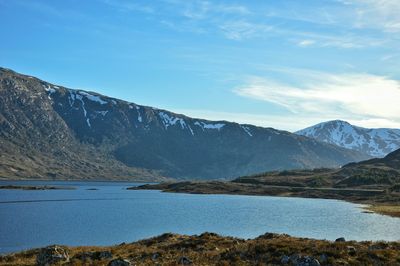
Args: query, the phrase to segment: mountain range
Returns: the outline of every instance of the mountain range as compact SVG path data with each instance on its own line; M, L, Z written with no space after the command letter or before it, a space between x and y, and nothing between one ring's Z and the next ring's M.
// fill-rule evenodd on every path
M355 126L345 121L337 120L317 124L294 133L313 138L320 141L336 145L345 148L358 151L372 157L383 157L400 147L400 129L381 128L373 129Z
M186 179L208 179L229 178L272 170L325 167L337 167L352 161L359 161L370 157L362 153L350 150L285 131L223 121L210 121L202 119L196 119L164 110L135 104L87 91L70 89L29 76L20 74L8 69L0 68L0 147L2 151L0 159L0 177L5 178L76 179L119 179L142 180L161 180L167 177Z

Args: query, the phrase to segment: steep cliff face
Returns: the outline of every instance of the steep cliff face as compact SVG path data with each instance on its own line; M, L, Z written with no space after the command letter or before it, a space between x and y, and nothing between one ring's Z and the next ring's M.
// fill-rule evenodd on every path
M112 98L92 92L74 90L48 83L32 77L22 75L6 69L0 69L0 76L0 144L3 151L1 158L1 177L78 178L130 178L155 179L165 176L177 178L194 178L198 179L229 178L270 170L324 167L336 167L349 162L365 159L365 155L284 131L221 121L212 121L196 119L155 108L143 106Z

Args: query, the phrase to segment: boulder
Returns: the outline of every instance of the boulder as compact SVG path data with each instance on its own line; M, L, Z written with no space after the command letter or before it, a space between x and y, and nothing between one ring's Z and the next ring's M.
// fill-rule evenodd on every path
M345 242L346 241L344 237L339 237L341 238L338 238L334 241L337 242Z
M79 253L73 257L82 261L93 260L99 260L108 259L112 258L112 254L111 251L98 251L94 252L87 252Z
M302 256L304 257L300 257L297 261L297 263L294 263L294 265L299 266L320 266L320 262L316 259L312 257L308 256Z
M188 258L184 256L183 256L179 258L178 263L179 264L184 265L188 265L192 264L192 261Z
M150 258L154 261L156 261L161 255L159 253L155 253L151 255L153 256Z
M290 256L290 260L294 265L297 264L298 260L302 257L298 254L293 254Z
M36 258L36 264L39 266L47 266L55 264L61 262L69 262L70 259L69 256L67 249L64 248L56 245L52 246L49 246L41 249L39 253Z
M356 248L353 246L347 246L348 254L353 256L354 255L356 254Z
M325 254L321 254L319 258L319 261L322 263L327 263L328 259L328 256Z
M112 260L108 263L108 266L129 266L132 264L129 261L121 258L116 259Z
M282 256L281 260L281 264L288 264L290 261L290 257L285 255L283 256Z

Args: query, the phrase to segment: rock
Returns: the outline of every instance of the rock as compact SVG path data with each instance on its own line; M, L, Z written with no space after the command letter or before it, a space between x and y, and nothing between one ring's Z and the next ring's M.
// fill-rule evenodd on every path
M325 254L321 254L319 258L319 261L322 263L326 263L328 260L328 256Z
M355 255L356 253L356 248L353 246L347 246L348 254L351 255Z
M301 256L298 254L292 254L290 257L290 262L291 260L292 264L296 264L299 258L300 260Z
M312 257L308 256L303 256L305 257L300 257L297 261L297 263L293 263L294 265L299 266L320 266L320 262L316 259Z
M121 258L116 259L112 260L108 263L108 266L129 266L132 264L129 261Z
M180 258L179 257L178 264L186 265L188 265L192 264L192 261L188 258L184 256Z
M344 237L339 237L341 238L338 238L334 241L337 242L345 242L346 241Z
M151 258L154 262L156 260L160 257L160 254L158 253L154 253Z
M83 261L90 260L99 260L112 258L112 253L109 251L97 251L95 252L86 252L80 253L74 256L74 257Z
M37 265L42 266L46 266L58 263L59 262L69 262L70 258L69 257L68 251L66 249L59 246L53 245L55 246L51 246L43 248L42 248L36 258L36 261Z
M290 257L285 255L283 256L282 256L281 260L281 264L288 264L290 260Z
M381 243L376 243L378 244L374 244L368 247L368 250L371 251L378 250L382 250L386 249L386 245L385 245Z

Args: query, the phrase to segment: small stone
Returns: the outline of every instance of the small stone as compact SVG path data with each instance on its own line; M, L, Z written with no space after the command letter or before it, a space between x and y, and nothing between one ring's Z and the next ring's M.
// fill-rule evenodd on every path
M179 257L178 264L186 265L188 265L192 264L192 261L188 258L184 256L180 258Z
M283 257L282 255L281 262L283 264L288 264L290 260L290 257L285 255Z
M326 263L328 260L328 256L325 254L321 254L319 258L321 263Z
M339 237L341 238L338 238L334 241L337 242L345 242L346 241L344 237Z
M79 260L85 261L89 259L92 260L99 260L112 258L112 253L109 251L98 251L94 252L86 252L80 253L74 256L74 258L81 259Z
M296 264L301 257L299 254L292 254L290 257L290 262L291 260L292 264Z
M355 255L356 253L356 248L353 246L347 246L347 248L349 255Z
M158 253L154 253L151 258L154 262L156 260L160 257L160 254Z
M293 263L294 265L299 266L320 266L320 262L316 259L312 257L308 256L304 256L299 258L296 263Z
M129 261L124 259L118 258L113 260L108 263L108 266L129 266L132 264Z

